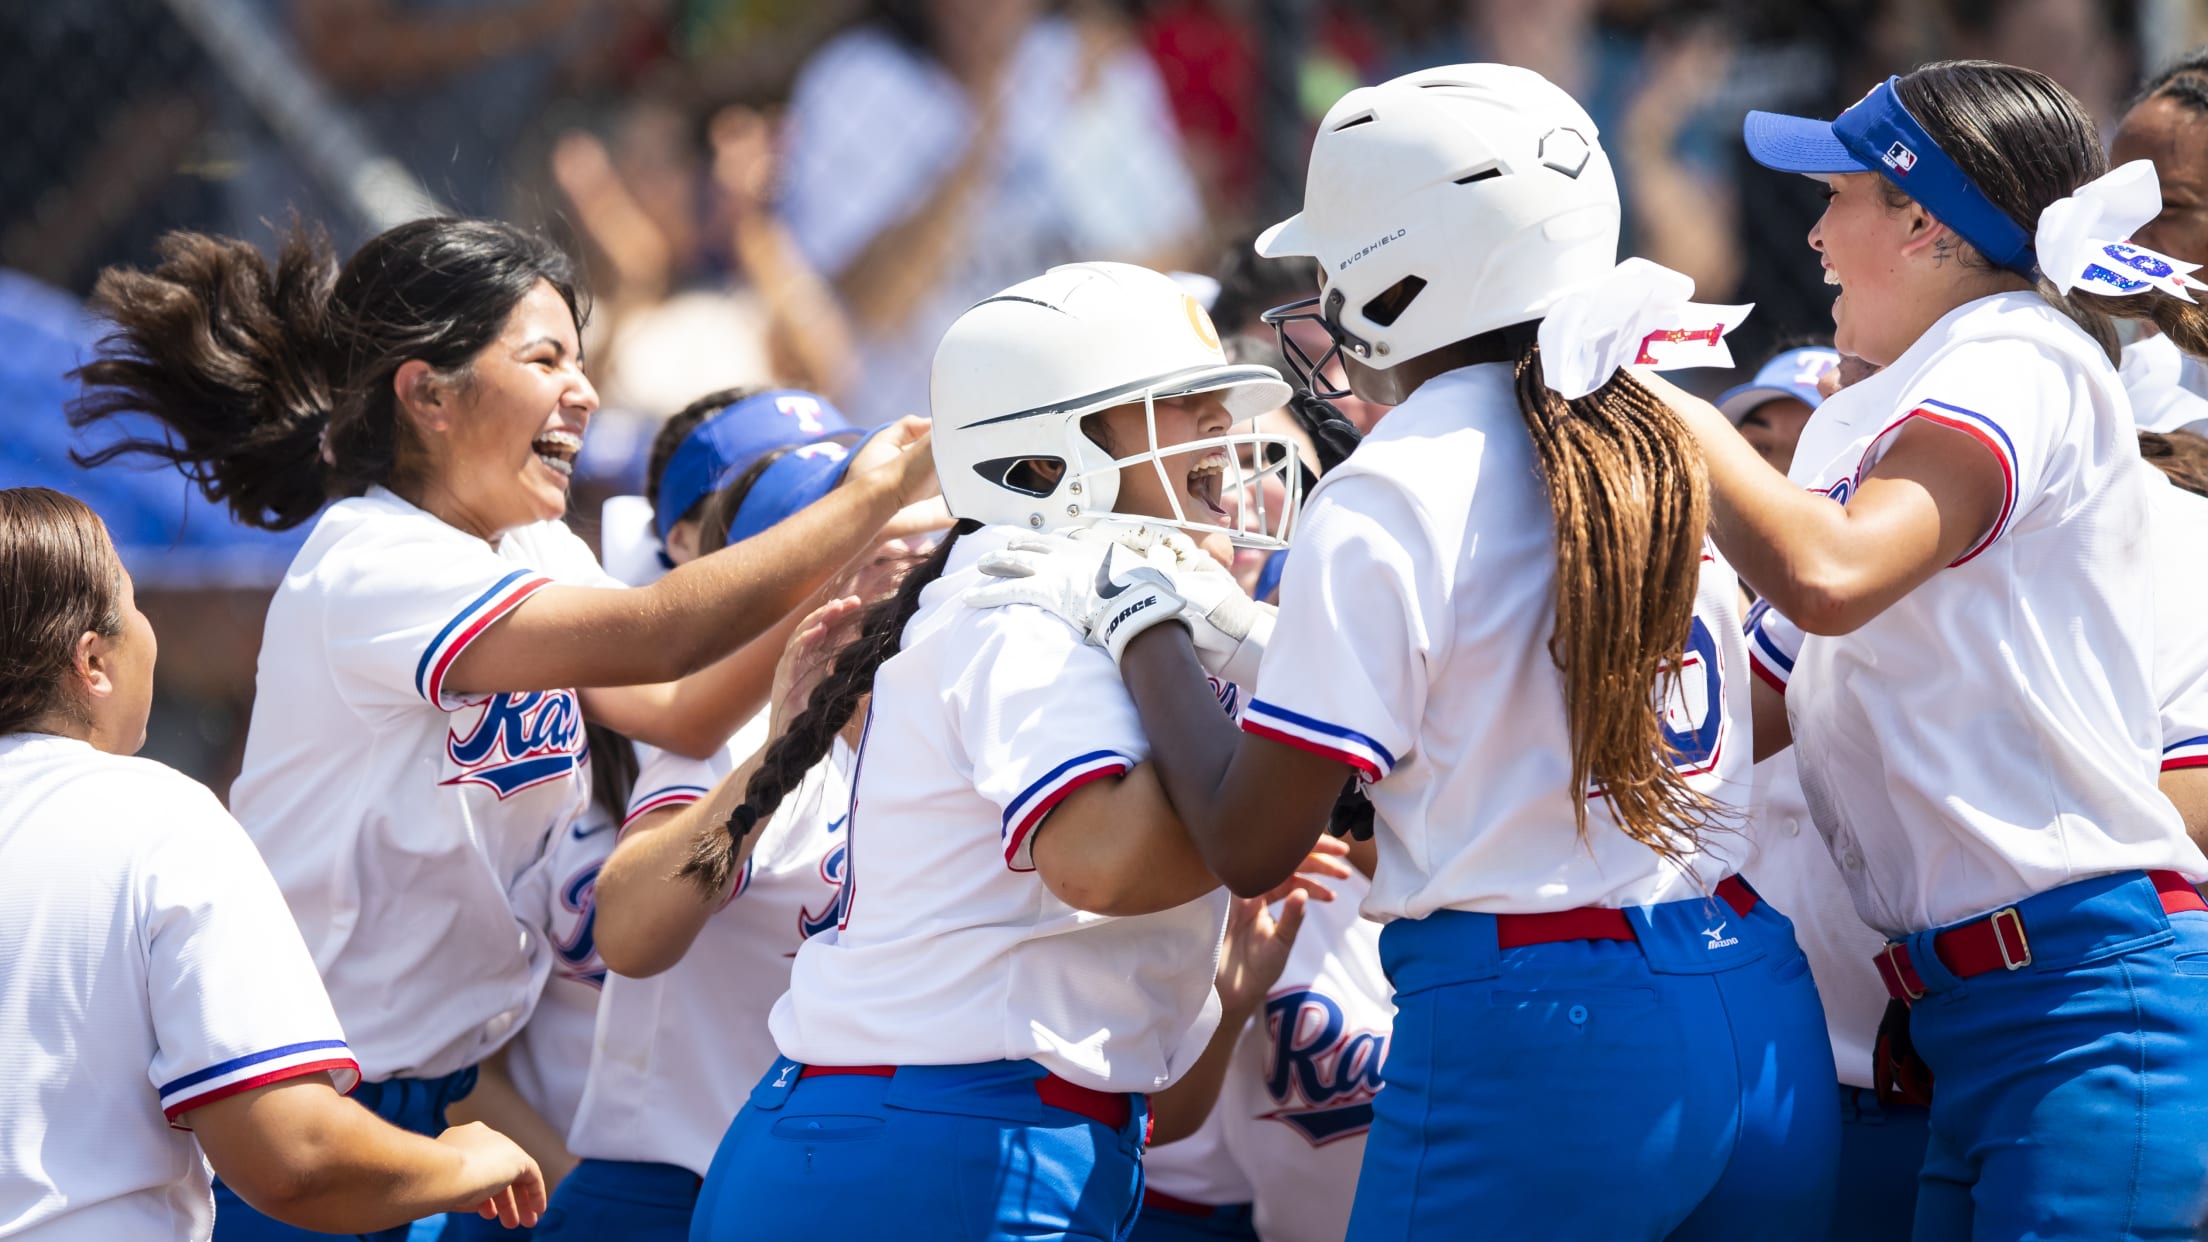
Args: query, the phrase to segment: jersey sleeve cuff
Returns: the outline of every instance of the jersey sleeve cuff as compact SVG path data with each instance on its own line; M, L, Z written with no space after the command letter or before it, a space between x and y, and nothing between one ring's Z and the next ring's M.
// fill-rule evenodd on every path
M1767 601L1759 601L1751 610L1744 624L1751 669L1755 675L1782 695L1786 693L1802 639L1802 633L1781 615L1772 609Z
M1995 420L1983 414L1944 402L1926 399L1880 436L1880 441L1913 419L1922 419L1964 434L1977 441L1994 456L2003 474L2004 493L1997 517L1984 534L1951 563L1950 567L1963 565L1978 556L1997 540L2009 524L2017 506L2019 466L2013 441Z
M184 1113L234 1095L277 1082L316 1073L328 1073L341 1094L349 1094L360 1083L360 1069L344 1040L324 1040L299 1043L233 1058L174 1080L158 1089L164 1115L174 1128L190 1129L177 1122Z
M429 643L418 663L414 686L426 701L444 711L458 710L462 703L446 701L443 681L455 661L476 638L525 599L551 583L551 579L527 569L518 569L499 581L458 612Z
M1131 770L1138 761L1123 753L1101 750L1087 753L1062 763L1023 790L1004 812L1002 834L1004 858L1011 871L1032 872L1032 832L1056 805L1076 789L1097 779L1121 775Z
M1377 783L1390 773L1398 760L1384 745L1367 734L1252 698L1245 708L1241 723L1243 731L1344 763L1356 771L1366 784Z
M2208 767L2208 735L2190 738L2165 746L2160 767L2163 772Z
M687 805L704 799L710 791L703 786L679 785L658 788L632 799L619 830L625 832L641 818L650 813Z

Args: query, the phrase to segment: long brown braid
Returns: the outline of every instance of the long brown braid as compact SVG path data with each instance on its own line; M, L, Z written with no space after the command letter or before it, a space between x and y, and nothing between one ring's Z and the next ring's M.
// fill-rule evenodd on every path
M1520 411L1537 452L1556 527L1555 627L1548 646L1563 677L1571 743L1571 777L1576 827L1585 839L1587 791L1599 786L1623 832L1673 863L1684 863L1723 813L1688 785L1673 765L1674 751L1664 736L1658 698L1675 678L1692 625L1710 497L1703 461L1687 428L1666 405L1624 371L1586 398L1567 401L1545 385L1538 345L1527 340L1513 372Z
M958 537L979 528L978 524L962 521L942 540L930 556L907 572L895 593L864 608L859 614L855 636L837 651L832 669L812 691L806 706L768 747L760 766L746 786L744 799L724 823L724 831L701 837L680 874L709 893L720 894L732 877L741 840L758 824L768 819L810 770L829 754L835 737L850 721L860 700L871 691L875 672L900 648L903 631L917 611L923 589L941 576Z

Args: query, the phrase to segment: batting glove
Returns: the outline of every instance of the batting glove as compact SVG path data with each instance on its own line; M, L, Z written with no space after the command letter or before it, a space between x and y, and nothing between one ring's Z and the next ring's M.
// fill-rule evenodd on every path
M1079 540L1053 535L1015 538L1001 551L984 556L978 565L993 583L970 590L964 600L970 607L991 607L1021 602L1048 610L1082 631L1091 643L1105 648L1117 664L1132 638L1156 624L1180 619L1185 606L1168 573L1139 552L1108 539Z
M1184 602L1182 618L1189 626L1199 660L1210 675L1246 686L1254 685L1259 661L1273 628L1275 610L1251 600L1226 568L1177 529L1108 521L1074 532L1076 540L1109 539L1144 555L1149 563L1165 571Z

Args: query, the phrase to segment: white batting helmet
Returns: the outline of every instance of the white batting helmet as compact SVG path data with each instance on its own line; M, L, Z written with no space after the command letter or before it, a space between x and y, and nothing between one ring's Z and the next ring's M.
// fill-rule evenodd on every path
M1168 277L1138 265L1096 262L1060 266L982 301L955 320L937 347L932 368L933 453L945 500L954 518L1048 530L1092 522L1110 514L1118 497L1120 468L1149 461L1157 470L1175 510L1171 523L1196 533L1223 533L1244 546L1282 546L1287 542L1300 483L1293 443L1287 437L1254 432L1254 418L1286 403L1291 389L1270 366L1228 364L1206 310ZM1194 519L1184 512L1162 459L1225 449L1231 473L1224 494L1244 497L1232 525ZM1155 400L1219 391L1231 417L1251 430L1161 448L1156 441ZM1142 451L1116 458L1080 430L1084 416L1139 401L1146 408L1148 439ZM1277 470L1291 488L1285 514L1265 515L1255 481ZM1261 466L1254 475L1244 470L1239 450L1249 448ZM1063 468L1039 473L1025 466L1055 461Z
M1468 337L1542 317L1560 296L1611 271L1616 259L1620 212L1615 180L1592 121L1578 102L1533 71L1494 63L1431 68L1346 94L1324 117L1312 150L1303 211L1262 233L1255 248L1265 257L1312 256L1323 267L1324 291L1318 299L1269 312L1266 319L1313 318L1323 322L1337 345L1368 367L1382 370ZM1301 372L1310 359L1291 355Z

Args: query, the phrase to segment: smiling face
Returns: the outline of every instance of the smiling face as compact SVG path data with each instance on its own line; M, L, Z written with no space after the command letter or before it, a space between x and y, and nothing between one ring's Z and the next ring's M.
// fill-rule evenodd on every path
M1810 245L1819 252L1827 284L1838 285L1841 291L1834 304L1835 346L1842 352L1883 365L1892 361L1915 340L1915 333L1895 329L1913 317L1897 313L1912 295L1910 273L1902 251L1918 237L1912 220L1926 217L1912 202L1899 209L1888 204L1883 178L1871 173L1833 175L1827 178L1827 208L1807 237ZM1945 265L1959 267L1960 260L1950 257Z
M453 525L487 539L518 526L561 517L566 511L573 465L598 396L583 371L575 317L552 284L540 281L516 306L496 339L477 354L460 377L439 377L424 362L408 362L395 379L408 417L412 420L425 458L415 502Z
M2112 167L2143 158L2152 161L2161 187L2162 211L2132 236L2138 244L2188 262L2208 263L2208 116L2169 96L2156 96L2131 109L2117 130L2109 157Z
M1120 514L1230 526L1234 518L1225 506L1223 492L1228 453L1222 446L1134 462L1119 468L1119 491L1112 510ZM1219 391L1153 401L1158 450L1225 435L1233 423ZM1108 408L1090 417L1090 424L1108 451L1120 459L1146 452L1151 443L1142 402ZM1178 499L1179 517L1172 505Z

